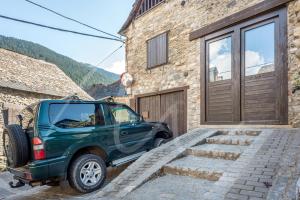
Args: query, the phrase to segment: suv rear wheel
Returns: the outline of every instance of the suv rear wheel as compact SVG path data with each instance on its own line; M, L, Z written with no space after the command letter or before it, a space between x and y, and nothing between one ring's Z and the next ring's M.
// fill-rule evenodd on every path
M86 154L81 156L80 156L72 162L68 175L68 180L71 186L72 187L76 190L82 193L88 193L96 190L100 188L104 182L106 177L106 167L105 163L102 158L96 155L92 154Z

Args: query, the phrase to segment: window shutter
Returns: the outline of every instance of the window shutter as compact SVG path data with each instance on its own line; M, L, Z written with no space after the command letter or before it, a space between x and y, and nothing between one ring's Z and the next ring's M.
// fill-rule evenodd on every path
M147 42L147 66L148 68L152 68L161 65L166 64L168 61L168 33L164 33L162 34L157 36L151 39Z

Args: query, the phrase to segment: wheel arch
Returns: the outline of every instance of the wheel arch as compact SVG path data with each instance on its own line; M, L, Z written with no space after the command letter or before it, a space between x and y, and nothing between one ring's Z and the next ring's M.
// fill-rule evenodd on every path
M171 136L167 131L161 130L159 131L155 134L155 135L154 139L158 138L169 139Z
M102 148L96 145L91 145L89 146L85 146L78 149L72 154L71 155L65 170L66 174L68 173L70 167L72 162L77 158L82 155L87 154L92 154L100 156L106 163L108 156L105 150Z

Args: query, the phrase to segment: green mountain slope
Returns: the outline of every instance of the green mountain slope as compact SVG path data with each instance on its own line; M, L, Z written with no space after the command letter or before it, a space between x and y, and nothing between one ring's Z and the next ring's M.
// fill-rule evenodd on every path
M112 83L119 79L119 75L115 74L85 63L81 63L63 55L57 53L41 45L31 42L10 37L0 36L0 48L6 49L21 54L37 59L43 60L47 62L52 63L56 65L77 84L84 89L90 88L93 84L103 84L107 85ZM88 73L88 80L84 81Z

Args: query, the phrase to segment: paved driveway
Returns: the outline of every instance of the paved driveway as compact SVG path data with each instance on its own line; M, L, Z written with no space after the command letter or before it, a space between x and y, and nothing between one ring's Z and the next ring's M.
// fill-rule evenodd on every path
M66 182L60 186L54 187L47 186L35 187L33 188L29 186L25 186L20 188L13 189L9 187L8 182L12 181L12 176L9 172L4 172L0 174L0 200L4 199L23 200L27 200L62 199L83 199L89 197L93 195L93 193L85 195L83 195L75 191L69 186L67 182ZM122 172L127 166L123 166L121 167L108 169L108 179L106 184Z

